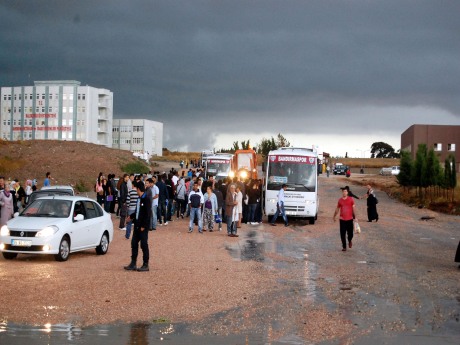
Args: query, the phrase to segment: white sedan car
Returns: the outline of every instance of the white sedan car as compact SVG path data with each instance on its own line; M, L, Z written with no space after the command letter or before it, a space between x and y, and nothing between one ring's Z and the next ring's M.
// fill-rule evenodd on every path
M106 213L94 200L88 198L75 196L50 196L37 199L27 206L22 213L18 214L0 229L0 249L5 259L15 259L19 253L28 254L54 254L57 261L66 261L70 253L95 248L98 255L105 255L113 238L113 225L110 214Z

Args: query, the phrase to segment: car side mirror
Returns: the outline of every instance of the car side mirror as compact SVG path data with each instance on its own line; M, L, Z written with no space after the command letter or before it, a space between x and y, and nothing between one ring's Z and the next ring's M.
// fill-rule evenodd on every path
M74 221L82 221L84 220L84 216L82 214L78 214L74 217Z

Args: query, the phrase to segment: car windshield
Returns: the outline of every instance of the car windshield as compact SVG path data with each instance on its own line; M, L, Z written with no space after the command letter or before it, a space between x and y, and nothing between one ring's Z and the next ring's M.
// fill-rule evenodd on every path
M45 199L38 199L33 202L27 206L21 214L21 216L30 217L44 217L65 218L69 217L72 204L72 201L67 200Z
M251 168L253 165L252 161L253 159L253 155L249 153L241 153L239 154L238 155L237 162L237 166L238 170L241 169L251 169Z

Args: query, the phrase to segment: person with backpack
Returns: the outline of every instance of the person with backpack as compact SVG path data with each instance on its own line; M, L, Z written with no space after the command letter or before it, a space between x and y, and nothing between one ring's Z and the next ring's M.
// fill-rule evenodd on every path
M177 219L179 219L179 214L183 220L186 207L186 190L185 181L182 177L178 182L176 189L176 193L177 211Z
M193 189L189 195L188 202L190 210L190 214L189 233L193 232L194 222L196 217L198 220L198 229L199 233L203 233L203 227L201 213L201 207L204 202L204 198L202 193L197 182L193 183Z

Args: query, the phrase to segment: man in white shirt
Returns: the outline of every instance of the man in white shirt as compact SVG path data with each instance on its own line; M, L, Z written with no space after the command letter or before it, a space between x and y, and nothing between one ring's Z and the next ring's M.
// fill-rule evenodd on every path
M147 179L146 182L151 191L152 197L152 211L151 228L152 230L156 230L157 222L157 212L158 204L159 190L155 183L157 178L153 177Z
M285 212L284 203L285 198L284 194L287 189L287 185L283 184L278 194L277 210L275 214L272 219L271 223L269 223L273 226L276 226L275 222L280 214L282 215L286 228L288 225L288 220Z

